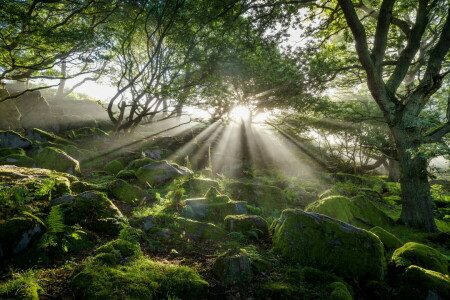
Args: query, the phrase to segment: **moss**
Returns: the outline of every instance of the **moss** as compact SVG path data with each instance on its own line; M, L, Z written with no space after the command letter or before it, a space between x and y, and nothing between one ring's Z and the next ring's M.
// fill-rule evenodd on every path
M400 293L404 300L413 298L418 299L432 299L449 299L450 297L450 280L448 276L444 274L412 265L408 267L403 275L403 285Z
M24 273L16 275L13 279L3 284L0 284L0 299L14 299L39 300L39 294L43 291L42 287L38 284L38 272L31 270Z
M181 167L176 164L165 161L158 162L152 163L142 166L135 172L137 179L142 182L147 184L159 186L165 184L170 181L178 177L192 175L192 171L184 167Z
M103 169L104 171L115 175L125 168L124 164L119 160L113 160L109 162L108 162Z
M36 162L39 167L67 173L72 174L79 174L80 172L79 162L65 153L65 152L57 148L51 147L45 147L35 158Z
M144 190L138 186L132 185L123 180L119 179L114 181L108 185L109 194L113 196L117 199L125 202L129 204L137 204L150 199L150 195Z
M60 137L52 133L36 128L31 128L33 129L28 129L25 136L29 139L32 140L42 142L51 142L59 144L72 144L72 142L63 138Z
M89 182L77 181L76 181L71 184L71 188L74 193L81 193L89 191L106 191L107 189L104 185L88 183Z
M268 229L268 225L266 221L262 217L254 215L227 215L224 220L225 225L225 229L230 232L241 232L245 234L253 231L257 233L259 237L267 237L269 233Z
M177 218L176 223L179 231L189 237L207 239L219 239L225 236L226 232L221 228L215 225L210 223L200 222L183 218Z
M232 285L238 283L242 283L248 281L252 279L253 275L251 264L249 258L245 252L238 249L233 249L219 256L214 263L213 268L213 272L220 280L224 285Z
M209 179L201 178L194 178L188 181L187 183L187 187L189 187L190 191L189 191L191 195L196 196L204 196L207 191L212 187L219 188L219 185L217 181Z
M252 184L238 182L226 185L226 190L230 192L233 199L239 200L246 201L257 206L262 207L268 210L281 209L286 207L288 200L286 194L279 188L275 186L256 184Z
M351 200L346 197L340 196L332 196L314 202L307 206L305 211L323 214L344 222L352 224L356 226L365 227L372 225L379 225L392 224L393 221L384 213L373 205L370 201L363 198L358 198Z
M335 282L327 286L331 291L328 299L333 300L352 300L353 298L349 291L344 283L340 282Z
M246 212L246 203L241 201L233 201L228 199L230 198L226 197L225 201L220 200L219 202L211 202L204 198L188 199L185 202L186 206L182 212L182 216L197 220L204 221L208 221L217 223L221 223L227 215L241 214Z
M95 254L106 253L110 253L116 255L119 260L138 257L142 255L141 246L136 242L132 242L121 239L117 239L97 248L94 252Z
M446 258L437 250L428 246L421 244L413 242L408 242L401 247L395 250L392 256L392 261L395 266L405 268L411 265L416 265L423 268L435 271L442 273L448 273L448 263Z
M72 279L71 284L78 297L85 299L160 299L170 296L175 296L184 299L205 299L208 287L208 283L202 280L199 274L191 268L157 263L145 258L141 258L125 266L121 266L117 268L102 266L87 266Z
M341 281L341 279L335 275L312 267L304 267L300 270L299 274L299 278L301 281L310 283L315 284L330 284L334 282Z
M378 236L385 247L385 248L390 249L395 249L401 247L403 244L396 236L391 233L380 227L376 226L369 230Z
M24 148L24 149L28 148L32 145L31 141L25 138L20 134L14 131L9 130L7 131L0 130L0 148L14 148L12 147Z
M144 158L140 159L137 159L132 161L127 165L126 169L129 170L136 170L146 165L157 162L157 161L154 160L149 158Z
M114 253L102 253L98 254L93 258L94 262L100 265L109 266L114 266L118 264L119 263L119 259L117 255Z
M118 172L116 176L117 178L126 180L129 179L136 179L135 173L133 171L129 170L122 170Z
M261 285L259 291L260 295L265 299L301 299L302 297L298 293L298 289L293 285L288 283L278 282L272 282L270 283L266 283Z
M281 254L290 261L307 266L312 266L338 274L347 278L365 279L378 279L383 278L385 267L383 245L375 234L332 219L322 215L311 213L306 213L300 210L285 209L280 218L271 225L274 229L273 240L274 251Z
M0 157L0 164L5 165L14 165L22 167L32 167L35 163L35 161L31 158L25 155L19 154L12 154L5 157Z
M11 256L19 253L29 246L31 242L41 235L45 226L40 220L35 217L28 216L26 217L16 217L0 223L0 258L5 257Z
M0 157L5 157L11 155L26 155L25 151L21 148L17 147L11 147L9 148L0 148Z
M95 191L89 191L77 195L73 203L62 204L65 208L65 220L68 225L77 223L97 232L105 232L111 234L118 234L120 230L124 228L124 219L121 213L113 203L103 193Z

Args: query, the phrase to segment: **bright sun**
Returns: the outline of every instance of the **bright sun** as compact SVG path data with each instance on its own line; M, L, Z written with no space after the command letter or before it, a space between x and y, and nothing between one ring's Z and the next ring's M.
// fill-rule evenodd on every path
M248 107L241 105L240 105L233 108L230 113L230 118L234 121L239 122L243 121L247 121L250 117L251 112L250 111Z

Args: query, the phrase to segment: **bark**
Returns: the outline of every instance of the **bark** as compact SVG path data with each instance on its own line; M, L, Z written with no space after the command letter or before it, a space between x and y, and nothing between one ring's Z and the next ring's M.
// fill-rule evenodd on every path
M66 71L67 65L66 67L66 62L62 62L61 69L61 74L63 78L61 80L60 78L60 83L57 91L56 98L60 100L63 98L64 94L64 90L66 82L66 80L65 78L67 74L66 75Z
M394 128L392 130L397 147L400 170L400 181L402 193L402 210L400 219L402 223L408 226L426 230L429 232L436 232L437 228L435 224L433 213L433 205L431 197L427 171L428 163L427 159L419 155L412 156L410 151L415 152L419 144L420 132L416 132L410 129L408 131L402 128Z
M386 169L388 170L388 180L394 182L399 182L400 180L400 170L399 161L395 159L391 158L388 159L388 164Z

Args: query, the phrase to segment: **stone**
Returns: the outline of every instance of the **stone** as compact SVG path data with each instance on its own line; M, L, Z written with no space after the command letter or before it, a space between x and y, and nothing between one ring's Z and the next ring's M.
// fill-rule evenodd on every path
M226 190L230 192L233 199L245 201L249 203L269 210L286 208L288 200L284 192L279 188L274 186L257 184L253 184L237 182L226 185Z
M39 167L57 171L66 173L74 175L80 173L79 162L64 152L64 151L54 147L46 147L40 152L36 155L35 159L36 163Z
M396 236L391 233L380 227L376 226L369 230L378 236L382 242L386 249L395 249L401 247L403 244L403 242L399 240Z
M346 285L342 282L335 282L328 285L328 289L330 290L330 294L327 299L334 300L353 300L353 298Z
M14 147L10 147L8 148L0 148L0 157L5 157L11 155L26 155L26 153L22 148Z
M109 162L104 166L103 171L104 171L111 174L116 175L122 170L125 168L124 164L119 160L113 160Z
M32 167L35 165L35 161L31 158L25 155L19 154L13 154L5 157L0 157L0 165L13 165L21 167Z
M226 233L223 229L215 225L210 223L200 222L180 217L176 219L176 223L179 231L187 237L189 238L210 239L214 240L215 239L219 239L224 237Z
M145 165L136 171L136 176L138 180L144 183L147 183L153 186L160 186L176 178L183 176L189 176L193 174L193 172L185 167L181 167L175 164L171 164L166 161L162 161L160 162L156 162Z
M117 179L110 183L108 187L109 194L113 196L117 199L125 202L129 204L137 204L149 201L151 197L145 190L137 186L131 184L121 179Z
M39 221L35 218L30 217L18 217L12 218L3 223L0 223L0 258L9 257L19 253L26 249L28 246L42 234L43 234L45 226Z
M156 148L152 148L154 149L147 149L143 151L143 152L146 157L154 160L157 161L161 160L166 153L168 151L164 151L163 149Z
M62 196L51 200L50 204L52 205L50 206L55 206L64 203L71 203L75 201L75 197L71 195L64 195Z
M212 202L205 198L194 198L185 200L186 207L182 210L181 215L193 219L203 221L218 222L222 222L224 218L228 215L233 214L239 214L246 213L246 202L236 201L229 200L228 197L226 202Z
M135 218L130 220L130 224L134 227L138 228L144 231L146 231L156 227L157 225L157 223L154 217L150 215L148 216L147 216L139 218Z
M21 115L15 103L16 99L13 98L0 102L0 130L16 130L22 128L20 120L21 119ZM0 100L5 98L9 96L9 94L7 90L0 87Z
M207 191L212 187L219 189L219 183L216 181L211 179L201 178L193 178L189 180L188 185L188 186L190 190L190 194L196 196L204 196Z
M448 276L435 271L425 269L411 264L406 270L402 277L403 285L400 293L403 298L401 299L450 299L450 280Z
M252 268L250 260L245 252L244 252L239 249L233 249L217 257L212 268L213 272L221 282L222 284L226 285L232 285L238 283L242 283L251 280L253 276Z
M126 226L126 220L118 208L108 199L104 193L93 191L89 191L77 195L74 202L61 204L66 209L65 214L65 221L69 226L77 223L82 226L97 232L102 232L113 235L117 234Z
M341 221L352 224L352 225L364 227L370 226L392 224L394 221L383 212L376 207L368 200L360 198L352 200L342 196L332 196L313 202L306 207L305 211L310 212L320 213Z
M429 246L413 242L408 242L401 247L395 250L392 256L392 262L396 267L405 268L411 265L415 265L423 268L435 271L442 273L448 273L448 263L446 258L437 250Z
M54 132L58 132L60 128L56 117L50 107L48 103L39 91L33 91L31 92L27 92L17 98L16 105L18 109L21 114L21 124L24 129L37 128L47 131Z
M282 212L281 217L272 223L273 233L273 243L274 251L280 254L288 260L294 263L298 263L304 266L310 266L324 270L333 272L338 275L348 278L364 280L382 279L385 271L385 262L383 245L377 236L372 233L326 216L315 213L309 213L294 209L287 209Z
M224 218L225 228L228 232L240 232L245 234L251 231L256 232L258 236L263 238L268 237L269 233L268 226L267 222L262 217L254 215L229 215Z
M39 142L46 143L50 142L63 145L66 144L73 144L72 142L56 135L56 134L49 132L36 128L31 128L26 130L25 137L30 140Z
M3 148L16 147L26 149L30 147L32 143L31 142L31 141L25 138L18 133L14 131L8 130L10 131L0 131L0 147Z

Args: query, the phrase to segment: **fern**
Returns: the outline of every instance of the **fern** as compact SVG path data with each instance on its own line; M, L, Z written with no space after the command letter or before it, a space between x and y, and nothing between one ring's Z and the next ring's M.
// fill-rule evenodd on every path
M52 234L60 233L65 231L64 218L64 214L62 210L60 205L57 205L52 207L48 216L46 220L47 227L49 233L54 233Z

